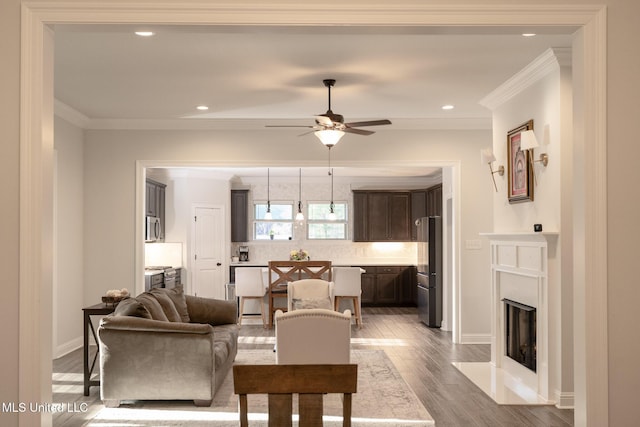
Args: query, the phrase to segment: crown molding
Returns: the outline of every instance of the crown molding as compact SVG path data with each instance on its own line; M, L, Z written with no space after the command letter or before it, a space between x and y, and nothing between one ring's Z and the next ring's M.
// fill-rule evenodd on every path
M92 121L89 117L70 106L55 98L54 103L54 115L59 117L78 127L85 129L89 128Z
M560 66L570 66L571 62L571 50L568 48L549 48L528 65L505 82L485 97L479 101L479 104L493 111L508 101L552 72L559 69Z

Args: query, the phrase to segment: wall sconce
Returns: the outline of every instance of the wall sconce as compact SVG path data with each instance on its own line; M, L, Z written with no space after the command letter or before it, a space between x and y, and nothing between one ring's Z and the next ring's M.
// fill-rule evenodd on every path
M537 186L537 178L535 173L534 164L536 162L541 162L545 168L548 164L548 153L541 153L538 160L533 160L534 152L535 148L539 147L539 144L533 130L527 130L520 133L520 149L524 151L531 150L529 156L531 167L534 177L534 182Z
M494 186L496 192L498 191L497 186L495 180L494 174L497 173L501 176L503 176L505 170L503 165L501 165L494 171L492 167L492 162L496 161L495 155L493 153L491 148L486 148L481 151L481 164L488 164L489 166Z

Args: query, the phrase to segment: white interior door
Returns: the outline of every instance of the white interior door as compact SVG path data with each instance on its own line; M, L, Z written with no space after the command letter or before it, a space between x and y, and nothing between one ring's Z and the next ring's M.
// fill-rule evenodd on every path
M192 291L196 296L220 299L225 299L223 264L224 222L223 208L215 206L195 206L193 215L191 260L192 264Z

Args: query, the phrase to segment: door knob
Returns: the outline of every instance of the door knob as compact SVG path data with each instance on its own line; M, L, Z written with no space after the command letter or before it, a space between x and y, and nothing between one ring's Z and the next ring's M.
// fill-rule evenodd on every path
M219 266L223 265L219 262L215 265Z

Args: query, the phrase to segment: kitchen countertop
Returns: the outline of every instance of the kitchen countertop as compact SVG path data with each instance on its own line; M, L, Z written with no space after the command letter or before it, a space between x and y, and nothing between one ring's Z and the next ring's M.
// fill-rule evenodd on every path
M415 263L405 261L407 260L402 261L394 260L369 260L367 261L363 261L345 262L343 261L332 263L332 265L337 267L342 266L412 266L417 264ZM249 261L247 262L242 262L230 263L231 266L238 267L267 267L269 262L255 262Z
M145 268L145 276L153 275L158 274L163 274L164 272L165 271L161 269L147 270ZM177 270L183 268L181 267L173 267Z

